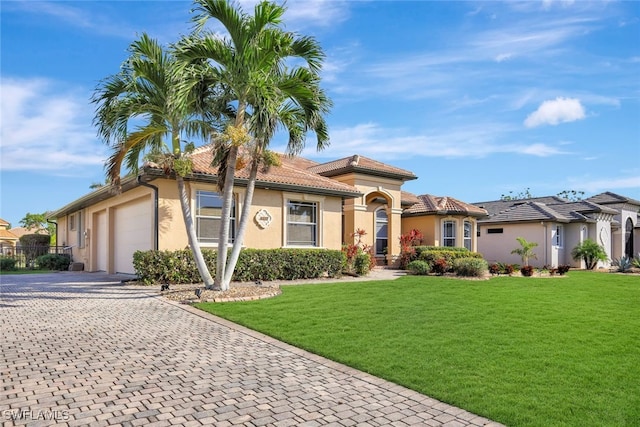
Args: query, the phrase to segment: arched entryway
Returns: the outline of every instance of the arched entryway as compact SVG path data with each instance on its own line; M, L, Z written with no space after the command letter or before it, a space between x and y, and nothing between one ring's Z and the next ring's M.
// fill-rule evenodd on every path
M635 253L634 250L634 237L633 232L634 226L631 218L627 218L625 225L624 231L625 247L625 256L633 258Z

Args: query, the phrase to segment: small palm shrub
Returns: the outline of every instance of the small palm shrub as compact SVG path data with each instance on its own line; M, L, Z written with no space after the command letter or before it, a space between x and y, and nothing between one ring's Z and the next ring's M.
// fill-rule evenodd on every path
M413 274L420 275L427 275L430 273L431 269L430 265L427 262L419 260L415 260L410 262L407 266L407 270L411 271Z
M590 239L587 239L572 249L571 254L574 260L583 260L585 263L585 267L590 270L594 269L599 261L606 261L608 258L605 249L594 241Z
M557 268L557 272L559 275L563 275L567 273L571 267L569 266L571 265L559 265Z
M638 253L638 254L632 261L633 267L638 268L640 268L640 253Z
M482 277L487 272L488 268L488 264L484 259L472 258L460 258L453 261L453 270L458 276L471 277Z

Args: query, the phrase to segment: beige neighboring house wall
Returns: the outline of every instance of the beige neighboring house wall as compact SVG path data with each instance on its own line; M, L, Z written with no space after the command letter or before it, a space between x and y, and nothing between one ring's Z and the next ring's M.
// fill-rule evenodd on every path
M571 255L572 249L587 239L593 240L603 247L609 259L598 263L597 268L610 266L614 241L611 233L615 228L616 210L589 200L571 201L554 196L520 200L502 200L477 203L475 204L488 210L489 216L479 220L480 234L478 241L478 250L489 263L496 262L521 264L520 257L509 252L520 247L516 237L524 237L527 241L539 243L535 250L538 259L529 261L534 267L569 265L575 268L585 268L583 260L574 260Z
M7 228L11 225L6 221L0 218L0 255L13 255L16 247L19 242L19 237Z

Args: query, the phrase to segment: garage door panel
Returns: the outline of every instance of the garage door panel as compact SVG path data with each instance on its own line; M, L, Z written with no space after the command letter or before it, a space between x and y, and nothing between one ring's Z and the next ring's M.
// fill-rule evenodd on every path
M151 204L149 200L145 200L120 206L115 209L114 216L114 268L116 273L123 273L134 274L133 263L133 253L138 250L148 250L152 249L152 219Z

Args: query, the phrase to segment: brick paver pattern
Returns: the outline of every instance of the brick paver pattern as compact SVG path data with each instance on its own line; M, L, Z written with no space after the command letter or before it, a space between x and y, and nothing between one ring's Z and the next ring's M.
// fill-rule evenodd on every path
M0 298L1 356L0 425L129 426L209 425L216 426L444 426L451 427L500 425L489 420L399 386L317 356L184 305L169 302L159 297L156 289L129 286L106 275L65 272L45 275L0 276Z

